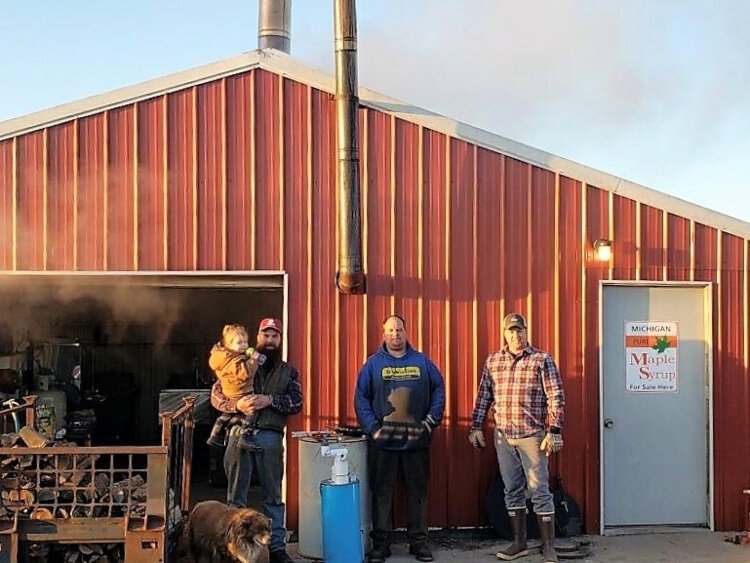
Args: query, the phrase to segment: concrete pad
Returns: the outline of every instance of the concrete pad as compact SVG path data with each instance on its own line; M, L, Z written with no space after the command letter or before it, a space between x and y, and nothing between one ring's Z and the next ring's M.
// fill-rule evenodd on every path
M733 563L750 563L750 546L740 546L725 542L724 537L730 534L703 532L649 534L610 537L598 536L584 536L576 539L589 543L590 556L583 559L562 561L580 561L584 563L653 563L664 562L699 563L710 562ZM449 533L441 533L439 537L432 538L430 544L436 561L471 562L484 562L499 561L495 556L496 549L508 542L502 540L482 538L473 539L462 534L452 539ZM408 552L408 544L400 540L392 545L392 555L386 563L400 563L417 561ZM516 560L526 563L540 563L542 559L539 553ZM298 555L295 544L289 544L289 552L299 561L311 561Z

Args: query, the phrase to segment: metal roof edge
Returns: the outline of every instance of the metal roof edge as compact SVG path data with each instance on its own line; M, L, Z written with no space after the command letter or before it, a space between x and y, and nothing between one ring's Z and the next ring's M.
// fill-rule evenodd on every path
M159 96L168 93L255 68L259 65L260 55L258 51L252 51L226 59L168 75L61 105L34 113L0 122L0 140L24 134L55 125L74 119Z
M401 101L360 86L360 103L371 108L381 110L404 120L447 135L506 155L562 175L666 211L750 240L750 223L687 201L625 179L558 156L553 154ZM320 70L310 67L291 56L278 51L265 51L261 53L260 67L330 93L334 92L334 77Z
M404 120L447 135L506 155L591 185L750 240L750 223L598 170L404 102L365 88L360 88L360 101L363 105L386 112ZM55 107L28 115L0 122L0 140L27 133L77 118L125 105L256 68L261 68L330 93L334 93L334 77L279 51L269 49L261 51L252 51L226 59Z

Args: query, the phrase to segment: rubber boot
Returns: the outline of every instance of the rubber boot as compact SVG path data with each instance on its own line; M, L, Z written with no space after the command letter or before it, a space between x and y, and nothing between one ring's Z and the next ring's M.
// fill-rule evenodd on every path
M507 561L514 560L529 555L530 551L527 546L526 513L526 508L509 510L509 514L514 538L512 543L505 548L500 550L496 553L496 558Z
M539 525L542 544L543 562L546 563L560 563L554 547L555 531L555 521L554 514L546 514L542 515L537 515L537 518Z

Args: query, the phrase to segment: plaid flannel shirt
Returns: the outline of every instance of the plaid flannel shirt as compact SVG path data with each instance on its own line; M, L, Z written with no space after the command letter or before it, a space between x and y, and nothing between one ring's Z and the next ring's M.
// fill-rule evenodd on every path
M553 358L550 354L528 345L518 357L511 354L506 347L499 351L489 355L484 366L478 393L472 418L472 429L482 428L490 407L494 404L494 416L497 429L508 438L523 438L548 429L553 426L562 428L564 417L564 395L561 376Z

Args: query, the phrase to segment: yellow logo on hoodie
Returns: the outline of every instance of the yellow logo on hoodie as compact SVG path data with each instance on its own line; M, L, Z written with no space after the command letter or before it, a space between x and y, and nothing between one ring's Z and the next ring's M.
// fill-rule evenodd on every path
M386 380L402 380L419 379L421 374L420 368L417 366L406 366L402 367L383 367L381 374L382 378Z

